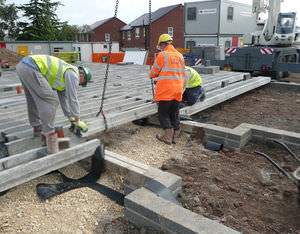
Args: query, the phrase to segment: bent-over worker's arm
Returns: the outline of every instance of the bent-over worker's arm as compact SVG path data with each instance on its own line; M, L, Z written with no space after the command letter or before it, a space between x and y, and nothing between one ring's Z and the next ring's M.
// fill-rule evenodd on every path
M73 71L69 69L64 73L65 85L66 89L62 92L58 92L61 106L63 110L65 115L68 117L74 117L76 122L79 121L80 115L80 108L78 99L77 94L77 90L79 86L79 78L77 74Z

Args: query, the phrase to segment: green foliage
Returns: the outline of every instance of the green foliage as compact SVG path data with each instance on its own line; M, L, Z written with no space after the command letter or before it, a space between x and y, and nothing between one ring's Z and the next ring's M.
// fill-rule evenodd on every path
M77 26L73 25L64 24L59 31L57 39L59 41L75 41L76 37L76 35L79 31Z
M0 0L0 39L3 40L6 33L11 38L15 38L18 34L18 26L16 22L17 18L17 9L15 5L13 4L5 5L5 0Z
M18 6L14 4L5 5L5 0L0 0L0 40L3 40L6 33L11 39L30 41L74 41L76 34L79 30L77 26L72 26L67 24L67 22L61 22L56 15L56 11L59 6L62 5L59 1L55 2L51 0L28 0L29 3ZM18 12L22 12L22 20L18 21Z
M49 0L30 0L29 4L24 4L18 7L18 9L24 12L23 16L29 20L24 22L20 22L21 30L18 40L32 40L51 41L56 40L58 34L59 28L63 24L59 21L55 12L60 4L60 2L52 2Z

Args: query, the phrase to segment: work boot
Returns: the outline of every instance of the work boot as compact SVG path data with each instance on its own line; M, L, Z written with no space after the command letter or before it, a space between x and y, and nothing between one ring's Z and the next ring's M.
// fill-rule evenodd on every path
M172 139L172 143L175 144L176 144L176 142L179 137L181 131L179 128L178 130L174 130L174 133Z
M47 150L48 154L54 154L58 152L59 150L58 144L58 140L57 133L55 132L48 134L46 138L47 140Z
M157 134L156 137L158 140L170 145L172 144L173 130L172 128L168 128L170 129L165 129L164 131L164 135Z
M42 128L39 124L39 126L34 126L33 129L33 136L36 137L40 136L41 134Z

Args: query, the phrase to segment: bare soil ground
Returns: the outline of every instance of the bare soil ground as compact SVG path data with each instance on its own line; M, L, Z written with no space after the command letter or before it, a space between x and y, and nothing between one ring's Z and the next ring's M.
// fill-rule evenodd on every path
M187 151L183 160L177 159L169 159L161 168L183 177L183 192L180 199L184 207L222 223L227 226L244 233L300 233L300 204L297 204L297 187L284 176L269 162L264 158L254 153L254 151L259 151L267 154L283 168L291 174L299 165L281 146L272 142L250 142L240 151L223 150L219 152L204 151L200 149L198 145L192 144L189 152ZM232 128L244 122L291 131L300 132L300 120L299 116L300 94L293 92L282 91L266 88L261 88L203 112L194 118L209 123ZM296 154L300 157L300 150L293 149Z
M166 145L156 140L155 134L161 131L158 127L152 126L143 127L132 124L127 124L104 133L100 138L106 149L154 167L163 169L183 177L183 190L179 199L186 208L222 223L227 226L244 233L300 233L300 209L297 203L297 190L295 185L277 171L266 159L253 153L255 151L261 151L267 153L285 169L289 172L294 171L299 165L278 145L266 142L252 142L240 151L232 151L225 149L219 152L209 151L203 148L201 141L186 133L182 133L179 142L174 145ZM58 178L53 175L46 175L37 179L13 189L6 194L0 197L0 233L111 233L122 234L159 233L149 229L135 227L123 218L123 209L100 194L87 188L73 190L45 201L41 201L37 198L35 187L36 183L59 183ZM223 104L203 112L193 118L226 127L234 127L242 123L251 123L286 130L300 132L300 117L298 116L300 104L300 94L295 92L280 91L267 88L261 88L236 98ZM98 182L122 191L122 178L111 173L104 173ZM64 173L73 178L78 178L86 173L78 163L63 169ZM299 157L300 152L295 150Z
M12 51L5 48L0 48L0 59L6 60L10 66L15 67L16 65L24 56L16 53Z
M179 199L184 207L241 232L246 233L300 233L300 207L296 200L298 191L295 185L284 176L269 162L264 158L254 153L254 151L259 151L267 154L289 173L293 172L299 165L281 146L273 142L250 142L241 151L232 151L227 149L217 152L206 150L198 139L185 133L182 134L179 144L168 146L161 143L159 147L153 139L157 130L152 127L134 128L134 126L130 126L122 133L120 129L108 133L102 140L111 150L145 163L155 165L153 159L157 161L156 166L160 168L161 158L165 158L166 153L170 157L164 162L160 169L182 176L183 181L183 190L179 197ZM249 123L291 131L300 132L300 119L298 115L300 104L300 93L276 90L267 87L253 91L203 112L194 117L195 120L232 128L237 126L241 123ZM131 136L123 133L131 129L135 131ZM299 156L300 150L292 149ZM120 233L130 233L128 230ZM144 155L148 155L148 160Z

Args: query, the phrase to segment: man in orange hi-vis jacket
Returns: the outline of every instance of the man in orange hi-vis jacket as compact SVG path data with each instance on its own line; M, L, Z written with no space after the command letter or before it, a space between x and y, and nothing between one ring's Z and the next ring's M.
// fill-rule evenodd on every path
M176 143L176 139L179 135L180 131L179 104L180 101L182 101L182 96L184 87L185 71L184 69L185 65L183 57L174 47L172 44L172 37L167 34L163 34L159 36L158 44L157 48L161 51L157 56L150 72L150 78L157 78L154 101L158 103L158 112L160 124L164 131L164 135L157 134L156 137L157 139L167 144Z

